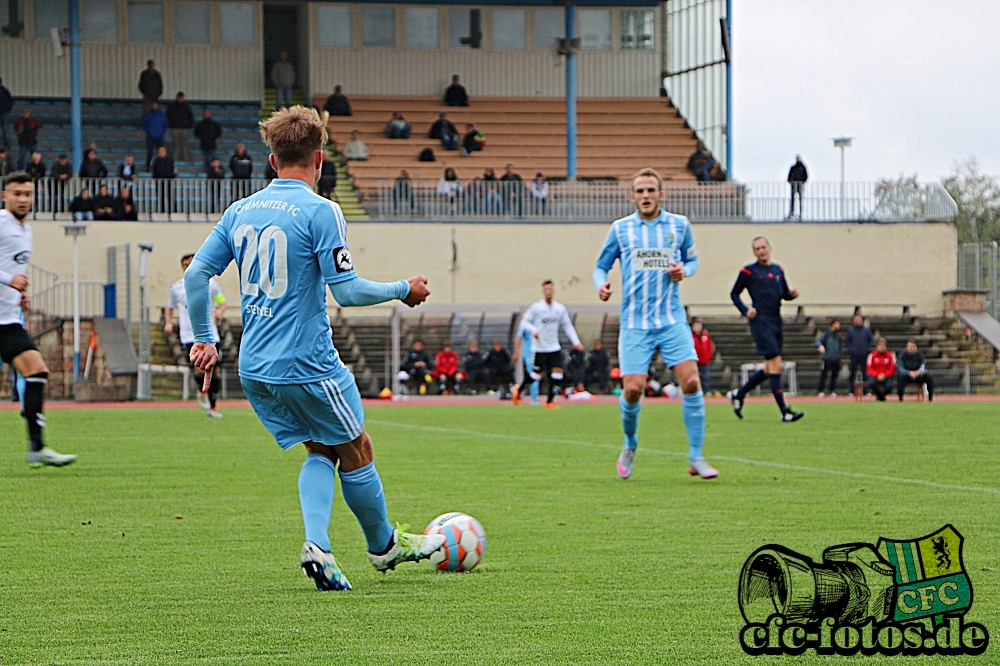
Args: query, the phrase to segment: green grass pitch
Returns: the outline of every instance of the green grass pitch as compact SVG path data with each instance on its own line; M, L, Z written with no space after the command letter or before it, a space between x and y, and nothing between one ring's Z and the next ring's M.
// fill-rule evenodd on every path
M249 409L226 409L224 421L212 421L197 409L51 411L47 436L54 448L80 454L80 462L66 469L29 469L23 461L23 424L14 411L0 413L7 443L0 465L0 664L728 664L840 662L845 657L748 657L739 648L738 574L746 556L764 543L779 543L817 559L827 546L847 542L920 537L950 522L966 537L964 555L976 596L969 616L1000 636L1000 468L996 403L812 404L799 424L781 424L772 402L751 402L739 422L725 405L709 404L706 455L722 472L714 482L689 478L679 405L660 402L643 408L635 475L623 483L613 469L621 438L618 411L614 405L573 405L554 411L520 407L374 407L366 413L392 519L419 529L438 514L459 509L480 519L489 536L485 561L471 574L438 574L423 562L380 575L367 563L362 532L337 491L331 531L335 552L355 588L351 593L318 593L297 566L303 536L295 482L304 449L281 453ZM997 663L999 647L992 645L984 656L920 658L921 663ZM856 657L868 664L908 658Z

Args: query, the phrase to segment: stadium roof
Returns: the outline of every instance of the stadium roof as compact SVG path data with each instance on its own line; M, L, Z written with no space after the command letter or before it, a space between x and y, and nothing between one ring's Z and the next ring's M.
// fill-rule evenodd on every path
M468 0L403 0L400 4L439 5L462 5L471 7L482 6L518 6L551 7L563 6L566 2L559 0L486 0L475 2ZM582 7L655 7L659 5L659 0L576 0L575 5ZM353 0L354 2L367 3L386 4L381 0ZM312 0L319 2L327 0Z

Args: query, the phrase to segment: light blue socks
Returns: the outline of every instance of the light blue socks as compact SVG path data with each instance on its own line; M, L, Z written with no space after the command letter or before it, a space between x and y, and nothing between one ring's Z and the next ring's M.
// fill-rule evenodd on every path
M382 555L390 547L394 529L388 520L383 487L373 462L361 468L350 472L340 472L341 486L345 501L356 517L365 535L369 552Z
M619 403L621 414L623 431L625 436L624 443L626 447L633 450L637 449L638 443L637 430L641 405L641 401L633 404L627 402L623 394L619 399Z
M530 386L529 392L532 403L537 403L539 395L539 389L540 381L534 381Z
M324 455L311 453L306 458L301 468L298 483L301 510L305 527L306 539L328 553L331 549L328 532L335 489L335 472L334 463Z
M689 442L689 460L693 461L701 456L705 437L706 421L706 413L703 392L700 390L693 394L683 396L682 414Z

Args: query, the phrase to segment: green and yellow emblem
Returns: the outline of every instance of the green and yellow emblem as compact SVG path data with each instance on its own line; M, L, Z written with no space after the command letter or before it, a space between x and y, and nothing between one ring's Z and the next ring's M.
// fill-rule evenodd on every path
M973 594L971 582L965 570L962 555L963 537L949 524L932 534L910 541L898 541L880 538L877 547L879 554L895 568L896 594L893 620L902 623L928 617L933 618L935 624L942 622L945 615L963 615L972 606Z

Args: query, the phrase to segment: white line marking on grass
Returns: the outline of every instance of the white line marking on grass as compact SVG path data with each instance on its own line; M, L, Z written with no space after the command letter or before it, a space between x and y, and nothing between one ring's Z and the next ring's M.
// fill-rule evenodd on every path
M1000 495L1000 489L939 483L925 480L860 473L840 470L788 464L779 462L755 460L737 457L712 455L712 459L755 466L845 477L919 486L944 490ZM376 420L368 419L367 423L382 426L388 426L469 436L479 438L524 441L538 443L554 443L619 451L617 446L572 440L558 439L484 432L471 430ZM662 455L677 457L687 457L684 453L643 447L641 451Z

